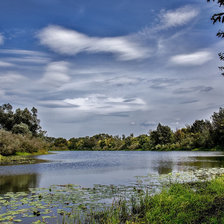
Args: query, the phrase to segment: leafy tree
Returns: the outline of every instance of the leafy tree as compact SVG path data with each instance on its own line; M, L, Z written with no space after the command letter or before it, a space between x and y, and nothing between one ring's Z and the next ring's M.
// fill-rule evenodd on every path
M224 146L224 108L220 108L219 111L220 112L215 112L212 116L212 120L213 134L213 138L216 145Z
M19 123L21 124L15 124L12 129L12 133L17 134L24 134L22 135L27 134L31 134L31 130L30 132L28 125L23 123Z
M63 149L66 147L67 147L67 140L65 138L59 137L60 138L56 138L54 144L56 147L59 147Z
M2 128L6 130L11 130L14 124L14 117L12 109L12 106L9 104L2 104L4 105L0 106L0 128Z
M221 13L215 13L211 18L211 19L213 22L213 24L218 23L216 22L224 23L224 12L219 12ZM216 36L220 38L224 38L224 31L220 30L219 30L216 35ZM224 6L224 0L213 0L211 1L218 3L220 7L223 6ZM219 55L220 60L224 61L224 53L222 52L221 52L217 55ZM222 73L223 77L224 75L224 66L222 66L218 68L222 71ZM212 0L207 0L207 2L209 2Z
M163 144L161 145L167 144L172 142L172 138L173 134L169 126L164 126L159 123L156 130L151 132L150 135L150 139L155 147L157 145L159 144Z
M4 129L8 131L12 131L14 127L14 132L15 130L14 126L15 127L19 127L14 125L19 125L22 123L28 126L29 131L31 132L33 136L37 136L44 133L41 129L40 122L40 121L37 117L37 109L33 107L30 112L27 108L23 109L18 108L15 112L12 111L13 107L9 104L2 104L4 105L0 106L0 128Z

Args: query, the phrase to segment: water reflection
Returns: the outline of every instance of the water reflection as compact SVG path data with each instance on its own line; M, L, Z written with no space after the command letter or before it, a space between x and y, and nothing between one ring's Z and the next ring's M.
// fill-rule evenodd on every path
M192 160L180 162L179 161L177 165L181 167L198 168L209 168L224 167L224 156L205 156L201 157L197 156L196 157L192 157Z
M157 171L159 175L171 173L173 170L174 165L173 161L168 162L160 161L158 163L158 167L156 167L156 171Z
M14 175L0 176L0 193L15 192L25 192L29 191L29 188L33 188L38 186L39 179L39 175L35 174L24 174L22 175Z
M139 152L104 152L100 151L96 152L84 151L61 151L54 154L39 156L40 159L49 160L49 162L36 164L12 166L0 166L0 192L13 191L27 191L29 187L48 187L51 185L76 184L86 187L91 187L95 184L104 184L108 185L112 184L117 185L129 185L136 182L136 176L146 176L150 174L156 174L160 175L175 172L187 171L192 169L207 168L224 167L224 157L222 152Z

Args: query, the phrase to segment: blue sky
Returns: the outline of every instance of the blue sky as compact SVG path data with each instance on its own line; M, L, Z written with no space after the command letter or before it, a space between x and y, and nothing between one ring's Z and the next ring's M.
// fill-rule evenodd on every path
M171 0L167 1L163 0L118 0L113 1L101 0L19 0L0 0L0 103L11 103L14 107L29 108L34 106L38 109L42 127L47 131L49 136L73 137L91 135L104 132L117 135L133 133L137 135L155 128L158 122L168 125L174 129L179 128L191 123L196 119L209 119L212 113L222 107L224 94L223 87L224 80L217 67L221 65L217 54L223 47L224 40L217 39L215 35L220 27L211 23L210 18L213 13L222 10L214 3L207 3L201 0L188 1Z

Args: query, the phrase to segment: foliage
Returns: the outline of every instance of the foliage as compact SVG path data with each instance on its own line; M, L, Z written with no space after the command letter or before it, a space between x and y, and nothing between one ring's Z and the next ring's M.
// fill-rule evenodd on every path
M215 13L211 18L211 19L213 22L213 24L218 23L216 22L224 23L224 12L219 12L221 13ZM220 38L224 38L224 31L220 30L219 30L216 35L216 36ZM213 0L211 1L216 2L220 7L223 6L224 6L224 0ZM224 53L222 52L221 52L217 55L219 55L220 60L224 61ZM218 68L222 71L222 73L223 77L224 75L224 66L222 66ZM207 2L210 2L211 0L207 0Z
M214 141L216 145L224 146L224 109L222 108L220 108L218 113L217 111L217 113L215 112L212 117L213 136Z
M31 130L30 132L28 125L23 123L19 123L21 124L15 124L12 129L12 133L17 134L31 134Z
M91 137L88 136L76 138L74 137L67 140L61 137L59 138L46 137L45 140L51 144L51 150L97 150L148 150L164 151L179 150L207 150L216 149L223 150L224 144L224 109L220 107L219 111L214 113L212 117L211 121L207 120L196 120L193 124L177 130L173 132L170 127L159 123L156 129L152 131L148 134L143 134L135 137L132 133L128 136L122 135L122 137L109 135L104 133L95 135Z
M220 177L209 182L206 182L194 184L172 184L169 189L164 189L161 193L152 196L147 194L143 196L140 195L132 199L131 206L127 206L127 201L121 200L114 204L109 208L102 211L91 214L91 217L87 223L139 223L171 224L174 223L224 223L224 177Z
M19 152L25 152L32 153L37 152L41 150L47 151L48 147L48 145L43 139L35 137L33 137L30 135L28 135L14 134L8 131L2 130L0 130L0 154L4 156L13 155L17 154Z
M150 138L152 142L152 144L156 146L156 145L160 144L164 145L172 142L172 136L173 134L170 128L171 127L165 126L164 126L159 123L156 130L151 132L150 134Z
M14 113L10 104L5 104L0 107L0 154L5 155L12 155L21 152L34 152L42 148L46 149L46 145L52 150L127 150L131 151L138 150L153 150L160 151L183 150L215 150L213 149L223 150L224 144L224 109L220 107L219 111L214 113L211 118L211 121L205 120L196 120L193 124L177 130L173 132L170 127L159 123L156 129L147 134L143 134L138 136L131 134L128 136L114 136L103 133L92 136L81 137L77 138L73 137L68 140L62 137L57 138L44 136L44 133L39 125L40 121L37 117L37 111L34 107L30 112L26 107L24 110L16 109Z
M34 106L30 111L26 108L22 110L23 109L18 108L14 113L13 108L10 104L3 104L0 108L0 128L4 129L8 131L12 131L15 133L19 133L26 134L29 132L31 132L33 136L37 136L42 133L42 131L40 125L40 121L37 117L37 110Z

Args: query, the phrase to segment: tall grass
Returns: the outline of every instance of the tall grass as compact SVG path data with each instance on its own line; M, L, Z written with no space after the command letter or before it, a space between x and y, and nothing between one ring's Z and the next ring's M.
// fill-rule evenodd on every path
M201 223L214 223L218 224L224 223L224 177L220 177L209 182L193 184L172 184L169 189L165 189L159 194L152 196L147 194L131 200L131 204L124 200L116 202L110 207L102 211L92 213L86 218L85 223L119 224L117 223L132 224L148 223L153 224L173 224L192 223L196 224Z

